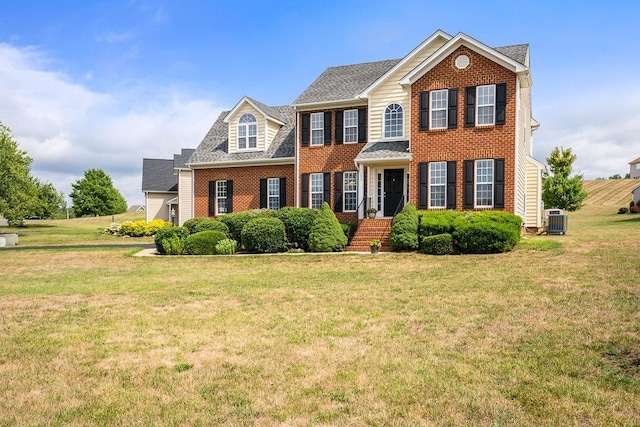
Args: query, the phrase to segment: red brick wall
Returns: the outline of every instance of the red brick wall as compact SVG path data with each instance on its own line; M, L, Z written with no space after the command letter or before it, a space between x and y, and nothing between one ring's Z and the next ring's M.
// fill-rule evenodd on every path
M418 163L436 161L457 161L457 173L456 208L463 209L463 160L505 158L505 211L514 212L515 140L516 112L516 74L463 46L459 48L412 85L411 94L412 111L411 116L411 144L412 160L410 174L412 180L410 201L418 206ZM465 109L465 87L499 83L507 83L506 125L464 128ZM458 129L430 130L420 130L419 121L420 92L447 88L458 88ZM470 65L464 70L457 69L454 64L455 58L461 54L466 54L470 59Z
M288 206L294 206L295 198L294 165L279 165L277 166L253 166L226 168L196 169L194 173L194 217L208 217L209 182L220 180L233 180L233 208L234 212L250 209L258 209L260 205L260 178L286 178L286 201Z
M357 171L354 160L358 153L362 150L366 143L361 143L335 144L335 110L322 110L323 112L328 111L332 111L332 125L331 146L322 145L302 147L299 142L302 140L302 130L300 126L298 130L299 172L301 175L305 173L320 173L331 172L331 197L330 206L333 211L334 207L334 191L335 187L334 172L353 171ZM351 211L347 213L335 213L340 221L348 221L354 215ZM299 117L298 123L302 123ZM298 178L301 184L301 176ZM347 108L349 109L358 108L358 107ZM308 111L310 113L319 111Z

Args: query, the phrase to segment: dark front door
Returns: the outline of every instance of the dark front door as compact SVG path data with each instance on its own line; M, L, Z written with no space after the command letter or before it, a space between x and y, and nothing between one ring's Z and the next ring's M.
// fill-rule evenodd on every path
M396 209L403 199L404 177L404 169L385 169L384 174L384 217L390 217L394 215Z

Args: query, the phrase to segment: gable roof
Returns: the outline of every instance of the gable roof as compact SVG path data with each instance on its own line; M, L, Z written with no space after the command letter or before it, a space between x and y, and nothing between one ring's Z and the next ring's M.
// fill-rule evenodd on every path
M630 165L640 163L640 157L639 157L634 160L633 160L628 164L632 164Z
M173 161L173 169L187 169L189 168L185 165L195 151L195 149L182 149L180 154L175 154Z
M294 159L295 137L295 110L290 106L268 107L273 113L282 119L283 125L276 134L267 151L260 151L229 153L229 146L228 135L229 123L225 120L231 111L222 112L186 164L192 166L218 164L222 166L236 163L263 162L272 162L293 163Z
M166 159L147 159L143 159L142 182L142 192L177 192L178 177L173 173L174 165L174 161Z
M256 100L247 96L244 96L228 113L225 117L225 122L228 122L229 117L233 116L237 111L243 104L248 103L253 106L253 108L260 112L264 117L272 120L276 122L281 125L285 124L284 123L283 119L277 108L271 107Z

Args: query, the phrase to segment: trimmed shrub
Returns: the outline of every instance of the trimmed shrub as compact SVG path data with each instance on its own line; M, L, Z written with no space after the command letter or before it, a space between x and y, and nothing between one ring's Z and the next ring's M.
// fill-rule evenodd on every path
M618 214L625 214L629 212L629 208L623 207L622 207L618 209Z
M283 223L280 219L273 217L259 217L251 220L244 226L241 233L242 243L243 247L249 252L256 253L275 253L287 250L287 245L285 227Z
M340 222L340 225L343 231L348 240L351 236L352 232L352 226L350 223L346 223Z
M123 235L134 237L141 237L145 235L146 231L146 220L140 220L135 222L130 221L126 221L122 223L118 231L118 234Z
M449 210L442 210L440 211L424 211L418 213L420 219L419 234L421 236L430 236L453 232L453 224L456 218L462 215L460 212Z
M416 210L413 204L409 203L403 208L401 212L397 214L393 221L391 228L391 234L390 239L391 245L394 250L417 250L419 246L418 231L419 218Z
M189 255L214 255L216 252L216 246L218 243L226 238L225 234L219 231L211 230L205 230L188 236L185 241L184 246L185 252Z
M455 253L453 237L450 233L444 233L439 235L425 236L422 239L421 246L421 250L424 254L437 255L447 255Z
M499 253L511 250L520 239L520 227L515 227L513 223L489 220L487 216L483 217L474 213L457 218L454 223L454 228L453 237L456 242L459 249L462 253L485 254L483 253Z
M215 253L222 255L232 255L236 253L237 249L237 242L234 240L226 238L217 243L215 247Z
M154 242L157 252L162 255L179 255L184 253L184 241L188 235L188 231L184 227L168 226L159 229L156 233L154 240Z
M282 221L285 227L288 242L293 247L303 248L306 252L310 249L308 244L309 236L314 221L318 213L318 210L307 208L284 207L276 212L276 217Z
M309 235L309 249L315 252L322 252L343 251L347 244L347 238L344 233L340 224L335 215L326 202L324 202L315 219Z
M229 230L229 237L239 242L242 242L242 230L247 223L253 219L265 217L274 217L276 211L265 209L256 209L231 213L219 216L218 220L226 224Z
M155 219L145 224L145 235L148 236L155 235L159 229L163 227L172 226L172 224L161 219Z
M211 219L211 218L200 217L190 219L184 222L183 227L187 228L190 234L194 234L203 231L209 230L222 232L225 236L229 237L230 233L229 228L226 224L218 220Z

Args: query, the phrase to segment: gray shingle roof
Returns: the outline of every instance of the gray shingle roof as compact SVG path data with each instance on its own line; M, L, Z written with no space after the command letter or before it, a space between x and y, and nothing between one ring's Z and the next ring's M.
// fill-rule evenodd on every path
M173 164L174 169L183 169L187 168L186 164L187 162L195 151L195 149L182 149L180 154L176 154L175 153L173 163L174 161L174 166Z
M285 158L293 158L295 145L295 110L290 106L280 106L278 107L269 107L279 120L285 123L279 130L267 151L231 153L228 152L228 123L224 123L224 119L229 112L228 111L222 112L189 160L189 164L246 161L254 161Z
M247 96L246 98L252 102L270 117L282 122L286 121L281 117L280 113L277 108L269 106Z
M527 61L527 57L529 45L527 44L520 44L518 45L514 45L499 47L494 48L495 50L508 57L528 67Z
M411 159L411 154L409 151L409 140L402 140L400 141L388 141L368 142L356 157L356 161L361 161L381 159Z
M293 103L292 105L345 100L352 99L361 93L390 69L400 61L400 59L388 60L327 68Z
M177 176L173 174L174 164L174 160L162 159L143 159L142 184L142 191L145 192L149 191L160 192L177 192Z

